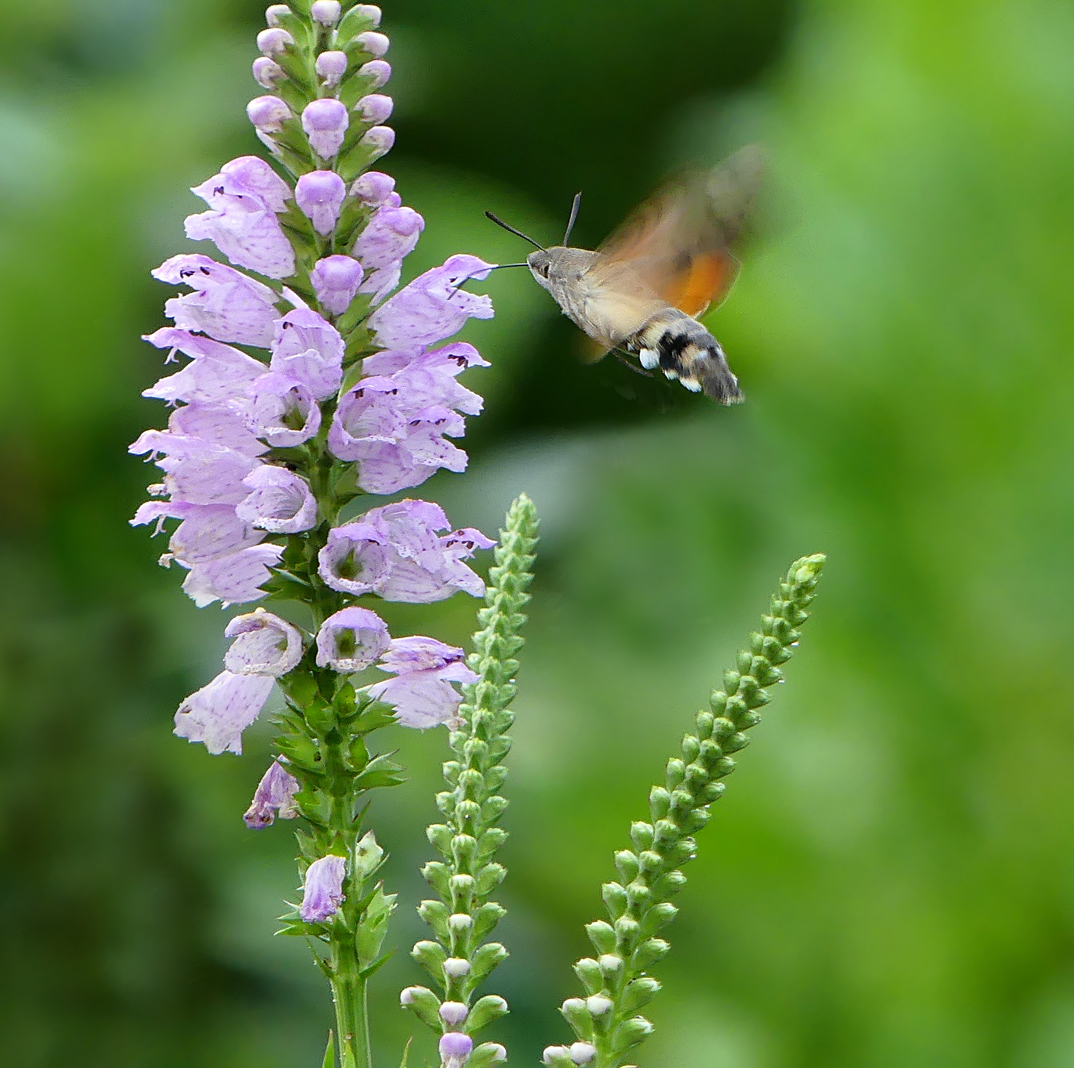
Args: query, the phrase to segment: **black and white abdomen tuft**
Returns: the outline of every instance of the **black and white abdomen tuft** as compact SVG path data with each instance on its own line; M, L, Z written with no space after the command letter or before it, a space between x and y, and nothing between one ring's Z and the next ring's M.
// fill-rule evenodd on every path
M692 392L702 392L723 404L739 403L743 398L736 377L729 368L722 348L714 336L695 320L678 309L668 308L655 316L622 344L626 350L637 355L644 369L660 369L669 378L678 380Z

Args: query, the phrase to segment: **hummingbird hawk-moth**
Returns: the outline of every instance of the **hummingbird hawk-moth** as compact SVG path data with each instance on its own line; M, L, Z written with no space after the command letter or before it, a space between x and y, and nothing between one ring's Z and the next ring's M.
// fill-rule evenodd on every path
M724 299L737 274L739 264L730 247L742 230L763 168L759 146L746 146L711 171L686 175L671 183L644 204L594 252L568 246L581 198L576 196L563 245L546 248L488 212L490 219L538 247L525 261L536 281L552 295L563 312L599 346L599 358L613 350L636 356L644 369L658 369L693 392L703 392L724 405L744 399L718 340L697 320L710 306Z

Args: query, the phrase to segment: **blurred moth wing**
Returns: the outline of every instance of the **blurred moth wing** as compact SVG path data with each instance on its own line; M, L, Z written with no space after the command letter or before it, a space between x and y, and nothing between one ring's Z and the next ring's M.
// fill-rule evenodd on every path
M602 355L616 348L638 357L644 368L656 368L694 392L702 391L723 404L737 403L743 398L719 342L695 318L727 295L740 266L729 248L743 230L764 166L759 146L747 146L710 172L688 174L671 183L633 213L595 252L561 246L533 252L526 260L536 280L553 295L563 312L600 346Z

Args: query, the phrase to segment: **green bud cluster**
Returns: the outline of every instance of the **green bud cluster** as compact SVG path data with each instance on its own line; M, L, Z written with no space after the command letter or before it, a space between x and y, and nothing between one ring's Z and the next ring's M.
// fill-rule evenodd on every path
M696 732L684 735L680 756L667 760L664 784L652 788L649 797L650 819L631 825L631 847L614 855L619 880L603 884L602 894L608 918L587 924L586 931L596 955L580 959L573 967L588 996L565 1000L560 1010L579 1039L597 1049L591 1068L619 1068L626 1053L644 1040L654 1027L639 1011L659 992L660 983L647 973L671 948L661 933L678 912L670 900L686 883L680 867L696 855L694 835L710 820L710 805L724 793L724 779L737 766L733 754L747 746L746 731L760 721L759 709L771 700L766 688L782 681L781 665L793 656L825 558L818 554L794 562L773 599L769 613L762 618L761 630L751 635L749 649L738 653L736 668L723 673L724 689L712 692L709 709L696 714ZM576 1068L563 1047L548 1047L545 1062L553 1067Z
M521 610L528 602L538 525L533 503L523 494L511 505L495 556L485 600L468 663L480 679L465 688L458 724L448 740L454 757L442 766L448 788L435 799L445 822L430 825L426 834L442 859L428 862L421 872L438 897L421 903L419 913L435 937L415 944L412 953L440 990L440 996L421 986L404 990L401 1003L437 1031L458 1030L471 1035L509 1010L503 998L487 995L470 1005L476 988L508 954L502 944L487 940L506 911L490 897L507 872L493 857L508 835L498 824L508 804L499 792L508 774L502 763L511 746L506 733L515 719L508 706L515 694L516 655L524 642L520 633L525 617ZM490 1063L503 1055L500 1045L486 1044L475 1049L467 1065ZM465 1007L456 1020L449 1006Z

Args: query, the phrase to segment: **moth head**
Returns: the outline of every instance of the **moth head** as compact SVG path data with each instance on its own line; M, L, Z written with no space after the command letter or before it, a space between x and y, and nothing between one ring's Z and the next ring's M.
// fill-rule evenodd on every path
M553 259L552 250L539 249L527 255L527 264L533 276L542 287L549 289L549 279L552 271Z

